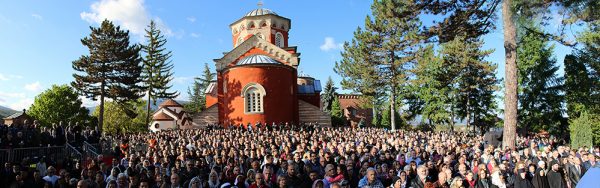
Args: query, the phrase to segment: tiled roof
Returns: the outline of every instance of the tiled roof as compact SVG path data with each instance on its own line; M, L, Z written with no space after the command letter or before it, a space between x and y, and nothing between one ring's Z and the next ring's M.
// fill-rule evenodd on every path
M282 64L282 63L266 55L265 55L255 54L257 55L252 55L245 57L237 62L237 65L257 64Z
M258 16L270 14L275 15L276 15L278 14L273 11L268 9L262 8L257 9L253 10L249 12L244 16Z
M161 107L183 107L182 105L178 103L174 100L173 99L169 99L165 101L158 106Z
M166 113L160 112L159 113L153 116L153 120L162 121L160 120L165 121L169 121L174 120L173 118L168 115L164 114Z
M17 112L7 117L3 118L4 119L12 119L17 118L25 113L22 111L18 111L20 112Z

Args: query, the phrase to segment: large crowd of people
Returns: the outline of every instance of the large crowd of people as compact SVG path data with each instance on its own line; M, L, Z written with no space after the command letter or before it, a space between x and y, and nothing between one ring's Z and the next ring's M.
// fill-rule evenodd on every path
M391 131L379 128L333 128L317 127L288 129L284 128L238 129L212 127L205 129L160 131L155 133L105 135L101 138L113 144L105 147L109 154L101 155L87 162L76 161L74 165L47 165L43 168L6 163L0 174L1 185L13 187L85 187L98 188L157 187L213 188L224 187L253 188L313 188L347 187L442 188L575 188L579 180L589 168L600 167L596 161L600 155L599 148L571 148L559 140L534 136L518 137L516 149L502 148L486 143L484 137L457 132Z
M69 122L68 124L61 122L48 127L44 126L40 126L39 122L37 121L30 122L26 120L23 124L17 124L13 126L9 126L0 122L0 149L9 149L35 147L58 146L62 146L67 143L78 144L85 142L92 143L99 143L100 135L97 130L82 126L77 123Z

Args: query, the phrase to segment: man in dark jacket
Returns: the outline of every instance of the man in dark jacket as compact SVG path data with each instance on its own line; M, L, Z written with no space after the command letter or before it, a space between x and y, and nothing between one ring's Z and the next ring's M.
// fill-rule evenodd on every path
M422 165L417 168L417 176L410 181L410 187L417 188L423 188L425 184L428 180L427 173L428 175L427 168L423 165Z
M548 179L549 188L564 188L566 187L565 184L563 177L560 171L559 170L559 165L557 161L555 160L554 160L550 162L551 169L548 173L547 179Z
M585 170L581 164L581 162L579 158L578 157L574 157L572 161L573 161L573 163L568 171L568 178L570 179L571 183L571 187L576 187L577 184L582 176L585 172Z

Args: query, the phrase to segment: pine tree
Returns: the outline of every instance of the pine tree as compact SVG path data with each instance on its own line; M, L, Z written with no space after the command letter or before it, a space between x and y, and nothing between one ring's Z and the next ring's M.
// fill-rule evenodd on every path
M78 60L74 61L72 66L78 73L73 74L75 80L71 84L78 92L89 98L95 99L99 97L100 103L98 117L99 129L102 130L104 111L104 102L105 98L109 98L118 103L124 103L128 101L139 99L143 93L140 85L142 68L140 64L141 60L139 53L141 48L137 45L130 45L129 38L129 32L121 30L119 26L114 26L112 22L104 20L99 28L90 27L92 33L81 40L82 44L88 48L90 54L81 56ZM129 116L136 116L135 112L128 109L126 111Z
M345 125L345 118L343 112L343 111L341 108L340 102L338 97L337 94L333 101L332 106L331 112L332 124L334 126L341 126Z
M567 114L570 119L579 117L581 112L586 109L585 106L592 104L594 99L592 98L593 80L592 80L584 62L580 60L574 55L566 55L564 59L564 63L565 81L564 85L566 105L567 109Z
M441 124L449 122L450 114L450 110L449 106L450 102L449 92L452 85L447 79L453 77L449 74L449 70L459 70L450 67L455 64L444 64L442 58L436 56L432 45L428 45L424 49L420 51L417 57L417 66L411 71L415 75L410 84L410 89L414 95L408 99L412 115L421 114L423 121L427 121L431 124Z
M466 120L467 126L475 125L472 128L480 127L480 129L490 126L481 122L488 116L492 116L496 108L494 99L495 97L494 92L498 90L497 81L495 74L497 66L483 59L493 52L493 50L481 50L483 45L483 41L476 39L466 39L462 37L457 37L447 45L444 48L445 63L456 64L461 68L453 81L455 85L451 93L455 95L455 104L457 117Z
M333 81L330 76L328 79L323 90L322 101L323 99L323 111L326 112L331 112L332 106L333 106L333 102L337 96L336 95L336 89L337 89L334 85Z
M147 44L142 46L142 50L145 54L143 61L143 68L142 77L148 98L146 113L145 123L148 124L150 115L150 104L156 105L157 99L166 98L174 98L178 96L178 92L168 92L172 85L168 84L173 80L173 75L172 71L173 65L169 60L172 54L171 51L166 51L164 46L167 42L161 32L157 27L154 21L152 20L146 31Z
M200 112L205 109L206 95L204 92L213 79L214 81L215 73L210 72L210 68L207 63L205 63L202 77L196 77L192 86L192 89L188 88L189 102L188 104L184 105L184 107L188 112L192 113L196 113Z
M341 61L336 63L335 71L343 77L342 83L342 87L346 89L352 89L365 95L370 96L386 93L385 90L389 91L391 103L390 102L391 114L391 129L396 130L395 122L396 107L401 100L404 89L408 75L406 70L414 60L414 55L420 43L420 39L419 32L420 22L418 18L418 9L414 1L405 1L384 0L380 1L374 1L372 7L372 16L367 16L365 23L365 30L359 29L354 33L354 37L351 43L345 43Z
M534 131L543 130L547 130L558 135L564 135L566 132L566 119L562 117L563 112L562 105L564 101L563 92L563 78L556 74L559 68L556 64L556 60L552 57L554 46L549 46L549 41L539 37L533 33L528 31L521 31L519 38L519 46L517 50L517 63L519 71L519 99L520 103L519 114L519 123L527 133L531 128Z

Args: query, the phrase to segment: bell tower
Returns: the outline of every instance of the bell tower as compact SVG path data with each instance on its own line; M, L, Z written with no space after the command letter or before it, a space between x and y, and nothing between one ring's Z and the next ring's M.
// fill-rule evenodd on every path
M262 7L262 2L258 2L258 8L247 13L242 18L229 25L232 32L232 43L234 48L249 38L255 35L281 48L284 48L288 47L288 39L289 37L288 33L291 27L291 20L287 18L280 16L273 11Z

